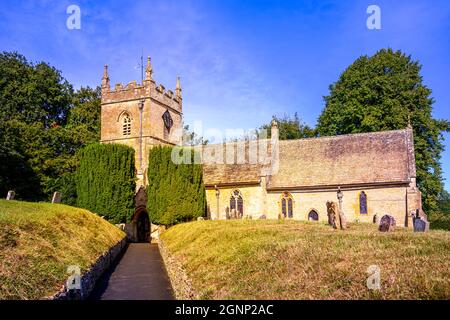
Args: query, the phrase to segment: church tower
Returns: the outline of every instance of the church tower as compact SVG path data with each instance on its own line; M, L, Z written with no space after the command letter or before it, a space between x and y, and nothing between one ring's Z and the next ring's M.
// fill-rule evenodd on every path
M148 57L145 73L145 77L142 84L137 84L135 80L124 86L119 83L111 90L107 65L105 66L102 81L101 118L101 143L120 143L134 148L137 177L137 188L146 185L149 149L157 145L181 145L182 115L182 98L180 80L177 76L175 93L171 90L166 90L162 84L156 85L153 76L153 70L150 57Z

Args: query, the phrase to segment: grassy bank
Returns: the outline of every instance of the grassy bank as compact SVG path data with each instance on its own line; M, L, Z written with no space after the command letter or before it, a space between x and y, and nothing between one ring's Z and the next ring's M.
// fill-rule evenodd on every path
M66 271L69 265L79 265L82 271L89 267L99 256L122 238L124 234L120 230L103 219L88 211L63 205L44 203L28 203L24 202L0 200L0 299L39 299L51 295L60 289L68 275Z
M180 261L200 298L211 299L427 299L450 299L450 232L434 231L424 234L418 234L411 231L398 229L393 233L381 233L376 230L376 226L371 224L352 224L349 230L343 231L335 230L324 224L290 221L202 221L182 224L172 227L162 235L165 247ZM368 290L366 283L368 275L367 270L370 265L378 265L381 271L381 290Z

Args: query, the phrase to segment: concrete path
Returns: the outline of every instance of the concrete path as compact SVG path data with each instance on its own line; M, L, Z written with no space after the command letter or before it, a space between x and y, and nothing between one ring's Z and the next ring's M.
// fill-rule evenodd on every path
M99 281L90 297L91 300L165 300L174 299L170 283L157 245L145 243L131 243L128 247L119 262L103 275Z

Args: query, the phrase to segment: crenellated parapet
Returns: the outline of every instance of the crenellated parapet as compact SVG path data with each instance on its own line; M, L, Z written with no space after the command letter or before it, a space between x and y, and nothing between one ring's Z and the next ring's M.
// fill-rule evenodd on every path
M108 70L108 66L105 66L102 82L102 104L107 105L107 104L130 101L137 100L145 100L149 98L155 102L166 106L181 113L182 111L182 97L181 92L180 77L177 77L175 91L171 90L166 90L165 86L161 84L157 85L153 78L153 70L150 57L149 56L145 72L145 78L142 84L139 84L135 81L129 82L126 86L118 82L111 90Z

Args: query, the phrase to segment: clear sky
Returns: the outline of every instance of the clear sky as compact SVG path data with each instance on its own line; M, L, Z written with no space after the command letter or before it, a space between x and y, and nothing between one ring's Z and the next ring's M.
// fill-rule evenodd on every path
M400 49L421 62L424 81L433 91L435 117L449 119L450 101L450 35L450 2L444 0L366 1L215 0L137 1L68 1L52 0L32 1L2 0L0 11L0 50L17 50L32 61L45 61L62 71L64 76L77 87L99 85L104 64L108 64L112 84L140 79L140 71L136 68L142 51L152 57L155 80L169 88L174 88L177 74L182 76L184 116L188 125L200 119L206 128L255 128L269 121L273 114L282 115L297 112L306 123L314 125L324 105L322 97L328 93L328 86L338 79L340 73L360 55L370 55L385 47ZM377 4L381 10L381 30L370 30L366 28L367 6ZM67 6L77 4L81 10L81 30L69 30L66 26ZM450 134L445 134L447 150L442 159L446 188L450 191Z

